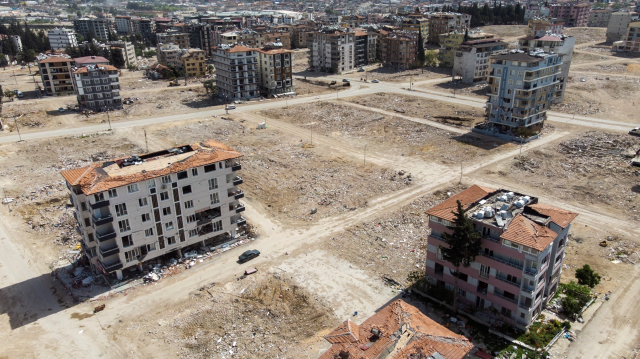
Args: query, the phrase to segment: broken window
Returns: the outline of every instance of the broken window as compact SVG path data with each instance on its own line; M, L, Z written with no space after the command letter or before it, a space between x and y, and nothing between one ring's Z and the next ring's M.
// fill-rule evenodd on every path
M119 195L117 195L117 190L115 189L111 189L108 191L109 197L110 198L115 198Z
M140 249L138 248L133 249L133 250L125 252L125 262L130 262L136 260L139 255L140 257Z
M220 231L221 231L223 227L222 224L222 220L213 223L213 229L215 232Z
M198 230L196 229L192 229L194 230L189 230L189 238L195 237L198 236Z
M106 200L104 198L104 193L101 192L101 193L94 194L94 198L95 202L98 202Z
M212 205L215 204L220 203L220 200L219 193L217 192L213 193L211 193L210 196L211 203Z
M131 235L127 235L122 237L122 244L123 248L126 248L131 246L134 244Z
M148 228L150 229L145 229L145 237L148 237L153 236L154 232L153 234L153 228Z
M132 228L130 228L129 220L127 219L123 220L118 222L119 230L121 233L124 232L128 231Z
M182 189L182 193L184 194L188 194L192 193L192 190L191 185L186 185L188 186L183 186Z
M128 213L127 208L125 203L121 203L123 204L117 204L115 207L116 211L116 215L119 216L127 215Z
M216 163L204 166L204 172L206 173L211 172L216 170L216 168L215 164Z
M139 206L142 207L146 206L148 205L148 201L146 197L142 198L140 198L139 201Z
M195 215L190 215L186 217L186 219L187 223L191 223L196 221L196 215L194 214Z
M172 245L176 244L176 241L175 236L169 236L171 237L167 237L167 243L168 245Z
M185 171L180 171L182 172L178 172L177 175L178 180L187 179L188 177L188 173Z
M168 230L172 230L174 227L173 222L168 222L166 223L165 224L165 229Z

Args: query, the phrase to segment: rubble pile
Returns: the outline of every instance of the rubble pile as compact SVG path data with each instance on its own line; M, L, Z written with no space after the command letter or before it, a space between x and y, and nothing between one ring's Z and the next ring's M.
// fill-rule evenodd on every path
M640 263L640 244L637 243L619 236L609 236L600 243L602 256L614 263L621 263L619 262L629 263L634 265Z
M589 131L579 137L562 142L558 146L558 152L566 155L566 159L565 166L569 166L575 172L588 174L605 168L608 173L626 173L632 170L628 165L628 158L624 158L626 153L631 153L631 158L635 157L636 152L640 149L640 142L637 138L627 135L623 135L594 131Z
M146 330L148 335L154 338L161 337L167 343L178 346L179 356L193 358L228 358L232 357L251 358L301 357L301 350L308 349L298 344L325 329L331 329L337 322L329 316L330 310L317 301L303 289L295 285L291 279L270 273L255 275L233 283L228 283L223 286L212 283L204 286L190 294L191 300L181 307L180 312L169 312L156 325L150 324Z
M410 204L398 210L371 221L357 224L350 227L324 243L325 250L334 254L369 272L400 284L406 287L408 274L413 271L424 271L424 261L427 251L427 239L430 232L428 225L428 218L425 211L464 189L464 186L458 185L417 199Z
M570 36L574 36L576 39L576 45L586 43L595 42L599 42L604 43L606 40L606 28L584 27L576 27L574 28L568 28L563 30L563 34ZM610 45L608 46L603 45L603 47L608 47L610 50ZM585 48L581 48L584 50Z
M451 70L447 69L434 67L425 67L424 70L420 69L415 69L399 71L391 67L380 67L375 69L367 68L367 74L363 73L356 73L361 76L359 77L366 78L370 81L374 79L385 82L406 82L408 87L410 81L415 82L440 78L450 77Z
M640 80L633 78L625 78L621 76L610 76L581 74L580 76L570 76L567 81L567 89L563 103L552 105L552 110L577 115L595 115L603 113L607 113L620 118L628 117L625 111L632 109L629 105L638 101L638 96L640 92ZM594 69L594 71L599 71L599 69Z

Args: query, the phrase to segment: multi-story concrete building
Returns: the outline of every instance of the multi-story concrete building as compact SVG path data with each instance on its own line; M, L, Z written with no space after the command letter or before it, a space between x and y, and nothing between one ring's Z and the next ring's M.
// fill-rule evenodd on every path
M108 18L80 18L73 21L75 31L80 34L84 37L88 39L90 37L103 40L107 40L109 36L109 33L115 33L115 29L114 24L112 20Z
M243 181L237 174L241 167L238 161L242 154L216 141L207 141L173 148L157 152L94 163L86 167L61 172L69 188L79 231L82 235L82 249L89 259L92 271L122 278L122 271L133 267L140 269L143 262L171 253L182 258L182 251L190 246L217 247L234 240L236 229L247 222L240 214L245 208L238 200L245 195L238 187Z
M353 71L355 67L355 32L346 29L330 28L326 28L319 31L308 34L307 45L309 49L310 63L312 67L321 71L340 73Z
M493 38L494 34L489 34L479 31L470 31L464 33L456 32L444 34L441 34L439 42L441 47L438 54L439 65L443 67L453 67L456 51L460 47L463 42L468 41L487 39Z
M560 19L548 18L543 19L537 18L529 20L527 29L526 36L538 36L539 34L550 33L557 34L561 34L564 26L564 21Z
M184 52L181 57L182 67L185 72L187 77L198 77L205 76L207 72L206 55L206 51L198 49L189 49Z
M118 75L118 69L110 65L88 65L78 68L74 68L72 75L74 88L76 89L78 102L80 111L88 110L99 111L118 109L122 109L122 99L120 95L120 85Z
M549 16L553 18L563 19L567 27L588 27L591 9L591 4L587 2L567 2L565 3L551 4Z
M158 63L168 66L174 67L176 69L182 69L182 62L180 59L185 50L180 48L179 46L171 43L167 44L160 44L156 49L156 55Z
M549 18L549 8L543 5L533 4L529 5L525 8L524 21L524 25L528 24L529 20L537 18Z
M197 24L191 24L185 27L185 29L189 35L190 45L191 48L200 49L205 51L207 56L212 57L212 48L216 45L213 41L213 32L211 24L201 23Z
M588 27L607 27L613 10L607 9L601 9L599 10L592 10L590 14L589 23Z
M462 83L471 84L478 82L486 81L488 77L490 68L490 56L495 54L508 48L508 43L504 42L501 38L493 38L465 41L456 49L455 54L452 75L452 80L461 80Z
M621 41L614 42L614 46L613 51L619 51L632 52L637 54L640 53L640 21L634 21L629 24L627 34L625 39Z
M122 51L125 62L125 66L134 65L137 63L134 45L131 42L119 40L120 41L108 41L104 43L104 46L109 49L116 48L114 49L119 49Z
M311 32L315 29L307 25L293 25L291 29L291 40L292 48L306 48L307 44L307 33Z
M156 28L154 19L138 18L132 18L132 27L136 34L140 34L144 40L146 42L152 45L156 44Z
M607 26L606 39L607 42L613 42L623 40L627 33L629 24L633 21L637 21L639 17L638 13L632 12L616 12L611 14L610 19Z
M381 60L384 65L390 66L396 69L402 69L404 70L412 68L416 66L417 46L418 35L417 32L411 31L401 31L397 32L393 32L382 38L381 53Z
M163 33L156 33L157 39L157 44L166 44L171 43L178 46L182 49L190 49L190 39L188 33L183 33L175 31L170 31Z
M401 30L406 31L413 31L421 33L423 40L423 46L425 46L428 41L429 37L429 19L425 17L421 14L413 14L402 18L402 25Z
M427 246L426 277L430 283L453 290L455 267L443 258L440 246L447 247L442 237L443 233L452 233L449 228L454 220L453 212L457 209L457 202L460 202L482 237L482 248L469 267L460 267L457 274L458 284L458 308L471 308L468 312L487 311L498 313L500 320L525 330L542 311L558 289L569 231L577 213L538 203L538 198L502 189L496 190L475 185L453 196L440 204L428 210L430 233Z
M71 47L78 47L77 37L76 36L75 31L69 29L61 28L56 28L48 31L48 37L51 48L53 50L65 49Z
M75 66L74 59L57 56L52 56L45 59L38 61L38 66L44 89L47 95L51 96L60 95L70 95L74 93L73 81L72 81L71 76L72 68Z
M86 56L82 57L74 58L75 66L78 67L86 66L91 65L109 65L110 63L108 59L104 57L100 56Z
M562 56L555 53L546 53L540 50L533 51L528 53L521 50L513 50L508 53L491 56L489 79L489 98L486 104L488 122L482 129L474 128L476 132L486 132L503 137L518 139L522 136L527 136L527 140L542 129L551 103L560 95Z
M539 32L536 36L530 36L519 39L518 44L519 49L528 52L540 49L547 53L551 52L556 53L562 58L562 64L560 67L560 72L558 78L559 83L555 86L559 89L552 100L552 103L561 103L564 99L564 95L566 88L566 82L568 81L571 62L576 39L571 36L542 33Z
M131 16L115 16L115 27L118 35L130 35L134 33L133 25L132 24L131 20Z
M355 67L360 67L375 62L377 57L377 45L378 33L371 31L364 31L356 28L355 33Z
M259 96L260 92L258 88L259 83L258 76L258 51L254 48L250 48L240 45L231 46L225 45L221 45L214 48L213 62L216 69L216 85L218 90L218 94L226 99L231 101L254 98Z
M428 42L435 44L439 44L439 34L445 34L454 32L463 33L470 28L471 15L456 13L429 13L428 24L429 28L428 33Z
M282 44L282 48L286 50L291 50L291 35L286 32L263 32L257 34L257 46L265 46L271 43L278 43Z
M272 44L258 50L259 79L260 91L265 97L280 94L294 92L295 90L292 71L293 67L293 51Z

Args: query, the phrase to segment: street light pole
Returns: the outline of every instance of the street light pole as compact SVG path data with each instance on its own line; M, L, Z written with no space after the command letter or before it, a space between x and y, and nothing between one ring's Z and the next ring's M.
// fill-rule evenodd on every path
M109 125L109 131L112 131L112 127L110 121L109 113L107 108L105 106L104 110L106 111Z
M366 154L367 144L365 144L364 149L364 157L363 164L366 165Z
M16 127L17 131L19 135L19 139L20 143L22 141L21 136L19 129L19 127L16 120L16 117L14 117L14 124Z

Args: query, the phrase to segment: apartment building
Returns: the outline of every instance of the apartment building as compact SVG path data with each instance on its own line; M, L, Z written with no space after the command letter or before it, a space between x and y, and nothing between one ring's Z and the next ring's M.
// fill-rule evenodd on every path
M616 12L611 14L610 19L607 26L606 39L607 42L614 42L619 41L624 39L628 31L628 27L630 23L639 19L639 14L634 12Z
M115 26L117 34L122 35L129 35L134 34L134 31L133 26L131 20L131 16L115 16Z
M137 64L135 49L134 45L130 42L121 40L117 41L107 41L104 43L104 47L110 49L114 48L115 49L119 49L122 51L125 62L125 66L133 65Z
M489 98L486 104L488 123L484 128L486 132L508 138L520 139L520 135L530 138L542 129L550 105L560 93L562 56L555 53L546 53L540 50L525 52L521 50L513 50L508 53L490 56L489 91Z
M453 81L460 80L462 83L469 84L486 81L488 77L490 69L490 56L507 49L509 45L500 38L496 38L492 37L483 39L473 40L462 42L455 52L452 74Z
M589 21L589 27L607 27L613 10L607 9L601 9L599 10L592 10L590 14Z
M182 67L188 77L198 77L205 76L207 72L206 55L206 51L198 49L189 49L184 52L181 57Z
M421 33L424 42L423 45L424 47L428 41L429 37L429 19L424 17L424 15L420 14L413 14L402 18L401 30L406 31L413 31Z
M543 5L533 4L529 5L525 8L524 21L523 25L527 25L529 20L537 18L549 18L549 8Z
M439 62L440 66L445 67L453 67L456 52L463 42L468 41L487 39L493 38L494 34L489 34L478 31L469 31L463 33L457 32L442 34L438 37L440 38L439 42L441 47L438 54Z
M78 47L78 43L75 31L69 29L61 28L55 28L48 31L48 37L50 45L52 50L56 50L65 49L71 47Z
M38 62L38 67L44 89L47 95L51 96L70 95L74 93L73 80L72 82L71 75L72 69L75 65L74 60L70 58L56 56L52 56L39 61Z
M543 19L538 18L529 20L527 29L526 36L535 36L546 33L561 34L564 26L564 21L559 19L547 18Z
M307 25L293 25L291 29L291 42L292 48L306 48L307 44L307 33L314 31L314 29Z
M354 64L356 68L367 65L376 61L377 46L377 42L378 34L372 31L367 32L356 28L355 33L355 62Z
M184 33L176 31L170 31L163 33L156 33L157 39L157 44L167 44L171 43L178 46L181 49L190 49L190 38L188 33Z
M438 45L440 40L439 35L455 32L463 33L470 28L471 15L456 13L430 13L428 19L428 24L429 28L428 33L428 42L434 44Z
M629 24L627 34L625 40L616 42L615 41L613 51L622 51L629 52L640 53L640 21L634 21Z
M180 59L185 50L180 48L179 46L171 43L166 44L159 44L156 50L156 55L158 63L168 66L174 67L176 69L182 69L182 62Z
M562 64L560 67L560 72L558 78L559 83L555 86L559 89L551 103L559 103L563 102L566 88L566 83L569 77L569 73L576 40L575 37L563 35L549 34L544 34L538 33L538 35L525 37L518 40L518 48L526 52L531 52L539 48L548 53L553 52L558 54L562 59Z
M190 47L196 49L200 49L205 51L207 56L212 57L212 47L216 45L213 41L213 32L211 24L201 23L198 24L190 24L184 28L189 35Z
M156 44L156 29L155 20L151 19L139 18L132 18L131 21L133 30L135 34L140 34L144 41L152 45Z
M259 79L260 91L266 98L278 94L289 93L295 91L293 80L293 51L285 49L281 46L271 44L258 50L258 57Z
M353 71L355 67L355 32L346 29L334 28L325 28L319 31L308 33L307 46L309 48L310 64L312 67L321 71L340 73Z
M76 67L80 67L90 65L109 65L110 63L108 59L104 57L100 56L85 56L83 57L73 58Z
M460 267L457 275L458 283L458 304L459 309L470 308L467 312L480 311L499 313L500 320L524 330L530 325L557 291L565 255L565 250L572 221L577 217L577 213L539 203L538 198L503 189L496 190L474 185L427 211L431 232L427 240L426 278L431 284L445 287L452 291L454 287L454 267L443 258L440 246L447 247L442 237L444 233L452 233L449 228L454 220L453 211L457 210L457 202L460 202L482 237L482 249L468 268Z
M459 359L468 358L474 346L468 338L453 332L430 318L415 307L401 300L397 299L378 311L359 325L348 319L335 329L324 337L331 345L318 359L413 359Z
M81 35L86 38L92 37L98 39L107 40L109 33L114 33L115 29L114 24L112 20L108 18L81 18L73 20L74 30Z
M242 168L238 162L241 154L222 144L214 141L207 141L146 154L93 163L89 166L60 172L66 182L75 211L78 229L83 238L81 244L93 271L122 278L122 272L134 267L140 270L143 262L168 254L182 258L182 250L194 245L212 247L218 247L233 240L237 228L247 223L240 213L245 209L238 200L245 195L238 187L243 181L236 173Z
M291 36L289 33L281 32L263 32L257 34L257 46L265 46L271 43L278 43L282 44L282 48L287 50L291 50Z
M382 38L381 45L381 60L384 65L392 67L396 69L400 69L404 70L412 68L416 66L417 46L418 35L417 32L409 31L401 31L397 32L393 32Z
M220 45L214 48L213 62L216 69L216 84L219 95L230 101L254 98L259 96L260 92L258 88L259 83L258 62L258 49L246 47L241 45L230 46L226 45Z
M567 3L550 4L550 8L549 17L563 19L567 27L588 27L591 9L591 4L587 2L565 2Z
M118 69L112 65L88 65L78 68L74 68L72 73L73 85L76 90L78 103L80 111L88 110L99 111L118 109L122 109L122 99L120 95L120 85L118 75Z

